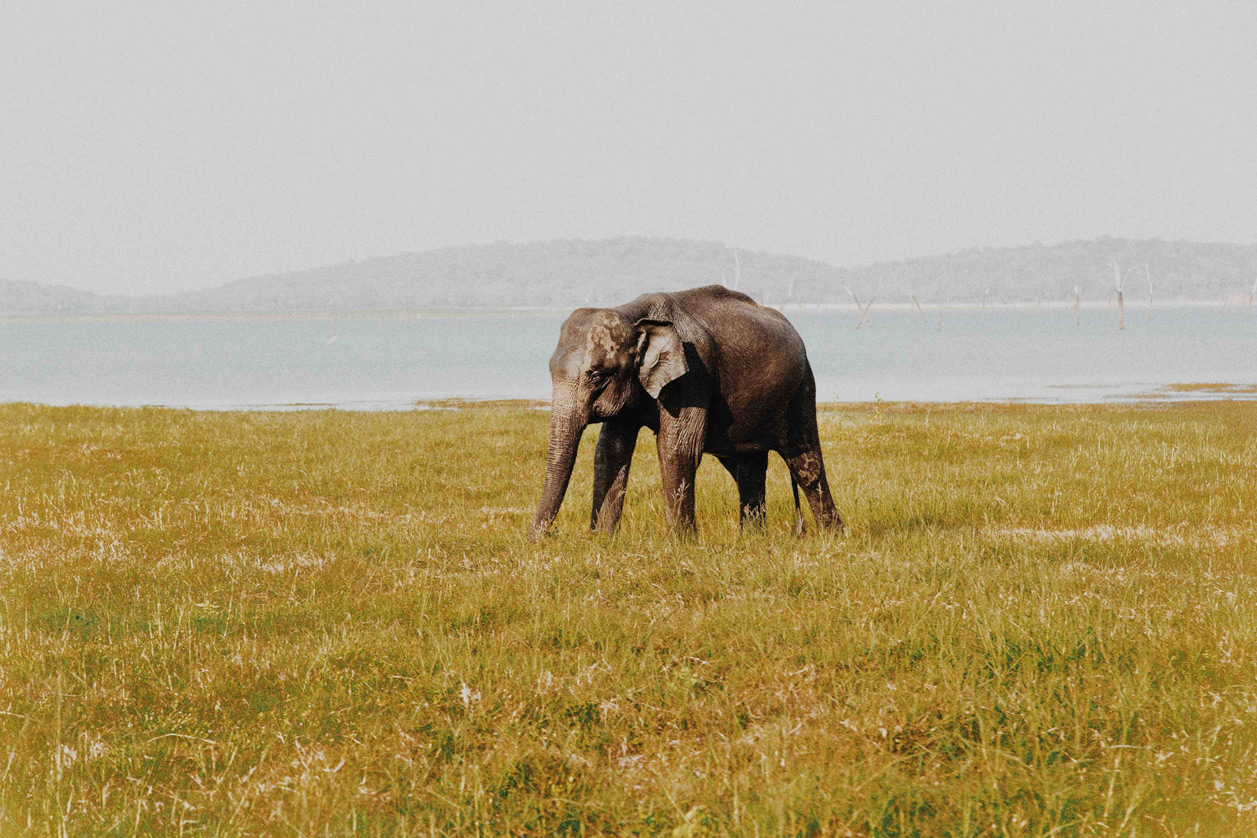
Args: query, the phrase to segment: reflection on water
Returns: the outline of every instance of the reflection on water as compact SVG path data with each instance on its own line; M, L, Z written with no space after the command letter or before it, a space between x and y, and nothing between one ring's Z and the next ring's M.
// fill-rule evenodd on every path
M549 398L547 360L554 347L563 313L433 316L409 320L382 318L0 322L0 401L32 401L52 404L167 405L204 408L314 406L368 409L406 407L418 400L449 398ZM1059 309L943 310L940 329L939 312L871 311L872 323L857 329L855 311L786 311L807 344L821 400L1025 400L1055 402L1087 402L1155 395L1168 398L1218 397L1218 390L1168 386L1212 381L1234 385L1220 394L1232 398L1257 398L1257 323L1248 323L1237 309L1216 307L1162 307L1151 320L1128 313L1126 331L1117 330L1110 311L1083 310L1081 325L1075 325L1073 312Z

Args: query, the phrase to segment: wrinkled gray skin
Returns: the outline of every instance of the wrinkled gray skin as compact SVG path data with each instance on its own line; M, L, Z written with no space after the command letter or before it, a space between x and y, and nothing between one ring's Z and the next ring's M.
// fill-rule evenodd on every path
M747 296L717 285L675 293L648 294L615 309L578 308L562 325L558 346L550 360L553 394L545 483L529 536L534 542L545 534L558 513L569 482L582 433L589 423L603 423L596 447L591 528L613 533L620 519L634 446L643 425L656 432L668 527L683 532L695 531L694 495L696 470L704 453L715 455L734 477L739 490L741 523L759 524L764 519L767 452L776 451L785 459L795 485L796 531L803 532L798 493L801 487L819 527L842 529L827 481L817 429L814 379L800 335L780 312L760 306Z

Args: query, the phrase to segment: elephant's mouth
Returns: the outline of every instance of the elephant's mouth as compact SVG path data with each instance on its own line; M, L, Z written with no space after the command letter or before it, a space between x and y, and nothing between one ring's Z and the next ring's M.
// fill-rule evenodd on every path
M591 412L591 421L601 421L621 414L632 402L637 394L632 381L615 381L604 383L600 391L595 394Z

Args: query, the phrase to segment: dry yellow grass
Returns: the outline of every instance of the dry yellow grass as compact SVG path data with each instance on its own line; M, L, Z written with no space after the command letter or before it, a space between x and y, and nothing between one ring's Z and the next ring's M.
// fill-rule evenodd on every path
M245 414L0 406L0 834L72 835L475 834L1229 835L1257 831L1257 612L1252 575L1257 568L1257 404L1222 403L1156 408L883 405L825 410L820 421L833 487L850 531L846 537L791 538L789 492L779 460L770 469L769 524L763 533L738 534L733 483L714 462L699 472L699 539L678 543L664 535L653 444L640 444L621 534L606 540L586 533L592 445L588 438L555 537L533 547L524 540L544 461L546 413L516 405L392 414Z

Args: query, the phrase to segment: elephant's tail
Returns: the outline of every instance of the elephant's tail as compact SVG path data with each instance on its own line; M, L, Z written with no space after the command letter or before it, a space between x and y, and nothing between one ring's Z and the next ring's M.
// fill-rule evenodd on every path
M794 531L795 535L803 535L806 529L804 518L801 509L798 484L792 474L791 481L795 511L795 520Z

